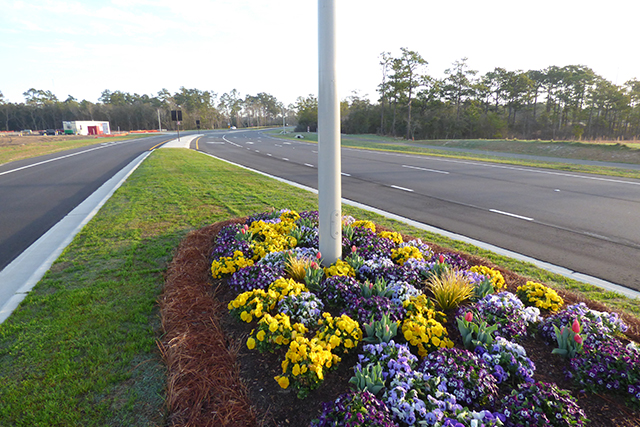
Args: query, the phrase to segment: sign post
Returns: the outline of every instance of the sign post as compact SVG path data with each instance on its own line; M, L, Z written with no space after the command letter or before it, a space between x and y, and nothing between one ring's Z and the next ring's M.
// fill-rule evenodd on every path
M319 222L319 248L326 266L332 264L341 257L342 240L341 185L340 132L340 117L339 102L337 92L335 59L336 53L335 20L335 0L318 0L318 36L319 70L318 123L318 168Z
M179 127L182 120L182 111L180 110L171 110L171 115L172 121L176 121L177 123L177 138L180 142Z

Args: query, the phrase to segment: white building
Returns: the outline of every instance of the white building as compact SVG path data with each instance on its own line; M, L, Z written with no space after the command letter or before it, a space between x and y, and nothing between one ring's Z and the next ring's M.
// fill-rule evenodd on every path
M64 134L92 135L110 134L110 127L109 122L99 121L63 121Z

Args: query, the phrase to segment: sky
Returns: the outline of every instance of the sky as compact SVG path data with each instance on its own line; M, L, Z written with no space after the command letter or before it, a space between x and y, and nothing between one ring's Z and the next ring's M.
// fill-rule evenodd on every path
M181 87L212 91L219 95L236 88L242 97L266 92L288 105L299 97L318 94L317 0L91 0L73 1L51 0L0 0L0 91L8 102L24 102L23 93L32 88L52 91L62 102L70 95L77 99L97 102L104 89L155 96L164 87L173 94ZM466 57L469 68L481 75L499 66L511 71L545 68L549 66L584 65L611 82L621 85L633 78L640 79L640 33L637 22L640 11L640 0L547 0L525 1L503 0L336 0L337 80L339 96L343 99L354 94L377 101L377 88L382 79L380 54L385 51L398 58L401 46L417 52L428 62L427 75L441 78L452 63Z

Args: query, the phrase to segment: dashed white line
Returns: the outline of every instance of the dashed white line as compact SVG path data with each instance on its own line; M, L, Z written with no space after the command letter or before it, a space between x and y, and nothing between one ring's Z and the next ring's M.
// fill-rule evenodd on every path
M341 173L342 176L345 176L350 177L351 175L352 174L345 173Z
M267 156L272 157L272 154L271 153L267 153Z
M407 168L414 169L418 170L431 172L443 174L449 174L449 172L445 171L438 170L425 168L407 165L402 165L402 167Z
M528 221L533 221L534 219L532 218L519 215L511 213L493 209L491 209L488 211L495 213L512 217Z
M257 153L260 153L260 151L258 150L253 150Z
M313 169L314 165L308 163L304 163L305 166L312 167Z
M286 161L290 161L289 160L288 158L282 158L282 160Z
M414 192L414 190L407 188L394 185L391 185L392 188L398 189L404 191L410 192Z

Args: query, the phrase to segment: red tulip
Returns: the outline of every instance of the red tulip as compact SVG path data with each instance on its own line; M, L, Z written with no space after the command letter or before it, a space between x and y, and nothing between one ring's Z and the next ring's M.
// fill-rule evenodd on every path
M311 268L315 268L314 269L318 267L318 264L314 261L315 262L311 262Z
M357 248L354 244L351 248L351 252L354 253L357 251Z
M320 260L322 256L320 252L318 252L316 256L317 259Z
M464 318L466 322L472 322L473 320L473 313L471 312L467 312Z
M574 321L572 325L572 328L573 332L577 334L580 333L580 325L577 319L574 319Z
M439 262L440 264L444 263L444 257L441 253L439 256Z
M576 333L574 336L574 341L579 345L583 343L583 339L580 335Z

